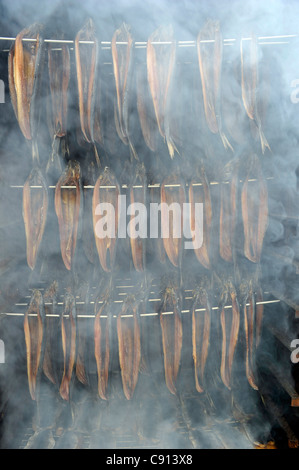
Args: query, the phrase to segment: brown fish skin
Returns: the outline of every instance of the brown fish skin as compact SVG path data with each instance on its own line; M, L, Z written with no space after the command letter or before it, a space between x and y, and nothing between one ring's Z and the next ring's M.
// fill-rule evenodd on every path
M78 232L78 228L80 220L81 206L81 181L80 166L78 162L74 161L69 161L68 165L56 184L55 195L55 209L57 216L59 225L60 243L62 258L66 269L71 270L73 260L75 255ZM74 188L64 188L64 186L74 186Z
M77 379L84 385L88 385L88 379L86 367L86 346L88 337L87 322L86 318L78 318L76 328L77 326L77 345L76 366L75 370ZM82 299L85 305L85 313L87 313L89 304L90 296L90 288L87 281L81 281L80 286L77 292L79 296L80 300Z
M111 320L110 307L109 301L104 299L103 303L99 308L99 300L102 300L102 294L96 299L95 306L94 335L95 357L97 366L98 384L98 394L102 400L107 400L107 392L109 373L110 351L110 342ZM102 318L107 315L106 319Z
M116 243L117 239L116 237L118 229L118 197L120 194L120 187L113 172L106 167L97 180L94 188L92 205L93 217L93 226L96 245L97 250L101 266L105 272L111 272L113 268L116 254ZM111 222L114 226L115 231L114 234L115 236L100 238L97 233L97 223L101 217L96 213L96 209L99 203L109 203L113 205L115 217Z
M75 299L73 295L67 292L64 298L64 308L61 317L62 348L63 350L64 363L64 367L63 374L59 390L60 395L64 400L69 401L70 388L70 384L74 367L76 355L76 310ZM65 318L65 314L69 316L69 318Z
M44 233L48 209L48 185L40 169L35 165L26 181L23 188L23 216L25 227L27 259L28 266L33 270L35 266L39 249ZM32 186L40 186L40 188L32 188Z
M212 219L212 207L209 183L205 173L204 168L200 168L200 178L201 186L195 186L196 181L191 181L189 188L190 217L190 228L192 233L196 232L197 233L201 230L203 230L203 241L201 247L194 247L195 254L198 260L205 268L210 269L210 263L209 249L210 245L210 234ZM204 212L203 216L203 227L197 225L195 215L195 203L202 203Z
M134 180L130 187L130 204L141 204L146 205L146 198L147 182L145 172L145 168L143 164L137 166ZM146 241L146 240L140 237L134 238L131 234L131 225L129 230L130 236L130 243L133 262L135 268L137 272L143 272L145 268ZM136 217L132 214L131 221ZM143 186L138 188L135 186Z
M29 306L24 316L24 330L26 347L27 363L27 370L29 389L32 400L36 400L36 394L37 378L42 362L42 350L44 327L44 307L42 293L38 290L34 290L32 294Z
M176 52L176 44L172 25L161 26L152 33L148 39L147 46L147 73L149 86L152 99L159 132L167 144L170 157L173 158L175 151L179 153L170 132L168 112L169 106L169 101L171 98L171 86L175 64ZM156 42L168 42L171 44L153 44Z
M55 280L46 291L44 295L44 299L45 307L44 305L45 315L45 347L43 363L43 371L47 378L54 384L56 384L56 378L54 373L53 354L53 337L55 333L54 327L56 323L56 318L52 318L49 316L55 314L55 309L57 301L57 296L58 284ZM53 304L50 306L45 304L49 303Z
M161 228L164 248L171 263L176 267L178 267L181 261L183 245L183 204L186 202L185 187L184 181L179 177L173 174L164 179L161 186ZM174 206L181 210L175 211L170 210L171 204L177 204ZM170 188L168 185L176 185ZM169 212L169 218L168 215L168 210Z
M220 87L222 60L222 37L220 29L220 25L218 21L207 20L203 28L199 33L197 39L197 50L202 88L205 116L208 127L213 134L219 133L225 148L233 151L232 147L222 130L220 110ZM213 45L212 47L209 41L213 41Z
M250 283L249 289L244 299L243 305L244 321L244 325L246 345L246 358L245 362L246 370L246 375L249 383L254 390L258 390L258 386L256 385L256 381L254 376L255 362L255 351L256 347L255 328L256 318L255 305L255 301L254 294L252 289L252 285Z
M222 342L221 363L220 370L221 378L225 386L230 390L231 388L231 383L232 369L235 350L238 339L240 322L240 309L235 289L229 282L226 288L228 290L223 294L219 308L220 314L220 319L222 334ZM232 305L232 309L225 309L225 305L229 295Z
M262 169L258 157L255 155L251 155L249 161L249 166L245 180L242 189L241 198L243 223L244 229L244 254L252 262L257 263L260 261L264 237L267 229L268 221L268 198L267 185L262 173ZM256 181L252 181L252 179L256 179Z
M211 313L211 309L207 292L201 288L195 297L192 309L192 347L194 366L196 390L201 394L204 390L203 382L205 367L207 359L210 340ZM197 308L201 309L204 308L205 312L196 312Z
M258 108L257 96L258 82L258 50L257 39L255 35L252 35L250 41L246 41L249 51L248 56L246 56L243 39L240 41L241 63L241 76L242 98L245 110L250 120L255 122L259 133L262 151L263 154L267 148L271 150L270 146L262 130L262 125Z
M162 302L159 308L158 312L160 316L160 322L162 334L162 341L164 360L164 365L166 385L170 392L170 393L175 395L177 393L176 386L176 382L180 364L183 332L182 328L181 311L180 304L181 306L181 297L177 290L173 286L168 286L162 294ZM174 312L171 314L165 313L167 312Z
M36 132L33 120L33 116L35 112L33 101L36 91L39 74L41 51L42 39L40 34L42 27L38 24L34 24L27 28L22 30L17 36L14 44L10 50L8 58L8 71L9 87L13 108L21 130L24 136L27 140L31 140L33 136L32 134ZM33 42L23 42L27 38L31 38L37 40Z
M68 101L68 89L70 77L70 54L68 46L65 44L61 44L61 50L59 50L50 43L48 50L48 65L50 85L54 134L58 137L62 137L66 135L67 127Z
M75 40L75 52L77 77L79 100L79 110L81 129L84 137L87 142L94 142L94 126L95 104L96 89L97 79L98 43L95 32L95 27L92 19L89 19L80 30L77 34ZM80 41L89 41L94 43L92 44L88 44L80 43Z
M235 236L235 232L237 212L237 202L239 178L238 173L238 164L231 161L224 167L224 179L226 180L221 183L221 195L220 216L219 239L219 249L221 258L229 262L233 262L234 256Z
M138 318L138 305L134 297L129 296L124 303L117 319L117 329L119 353L119 358L123 388L125 397L129 400L132 399L138 380L139 370L141 358L141 349L140 330ZM121 318L125 315L130 315L134 318Z
M256 348L259 346L261 338L262 327L263 319L264 308L263 304L260 303L263 302L263 292L260 286L258 286L256 291L255 298L256 303L255 307L256 311Z
M144 140L148 148L152 151L156 151L157 147L157 125L155 121L155 116L150 94L147 77L143 64L138 64L136 72L136 80L137 102L137 109L142 132Z

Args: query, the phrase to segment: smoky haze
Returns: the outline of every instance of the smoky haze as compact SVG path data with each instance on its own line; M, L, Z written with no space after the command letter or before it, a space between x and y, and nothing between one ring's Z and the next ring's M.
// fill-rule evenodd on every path
M158 447L173 448L253 448L256 442L266 442L278 434L277 415L264 406L264 397L272 397L270 389L277 384L268 375L267 364L271 364L276 353L275 345L269 335L264 334L257 355L260 378L268 377L260 391L253 390L248 384L245 372L244 320L242 316L238 343L234 359L232 391L223 386L220 375L221 331L218 310L212 310L210 345L206 367L204 393L196 392L192 351L192 323L191 316L193 292L202 282L209 293L211 307L217 307L222 293L222 280L229 277L240 282L232 263L227 263L219 257L220 184L211 185L213 215L211 245L211 270L205 269L189 249L184 252L180 269L174 267L168 259L162 264L156 239L147 241L145 276L134 269L129 239L119 240L111 291L112 301L106 313L111 316L108 400L99 399L97 385L97 367L94 355L94 315L97 296L101 299L111 278L102 269L91 232L93 223L84 209L91 206L92 189L82 191L84 206L73 268L68 272L61 258L58 222L54 207L54 188L68 160L78 160L81 166L83 186L93 186L98 175L93 146L85 143L80 130L76 68L73 45L70 45L71 75L68 96L68 151L60 157L61 171L54 167L46 176L49 187L49 207L45 231L34 271L27 266L25 232L22 212L22 187L32 168L31 146L21 133L14 114L8 88L7 55L12 41L2 40L0 54L1 78L5 84L5 103L1 104L0 125L0 313L25 313L33 288L40 288L43 294L55 279L58 283L56 314L49 328L56 379L54 385L41 373L37 403L32 401L28 391L23 316L1 315L0 330L5 346L5 364L0 364L1 396L1 448L25 447L90 448ZM130 98L129 127L135 149L146 168L148 183L161 183L166 175L181 176L188 184L195 178L199 164L203 161L209 182L223 182L225 164L234 159L241 161L240 179L244 180L247 157L254 152L260 159L268 187L269 218L260 266L249 262L243 255L243 227L240 204L238 210L236 246L240 279L258 274L266 299L285 298L298 305L297 273L299 258L298 212L298 104L291 102L292 82L299 78L298 37L293 37L298 29L299 5L297 1L218 1L94 1L0 1L1 37L14 37L24 28L36 22L44 24L44 38L60 37L72 41L89 16L93 19L99 41L111 41L114 32L124 22L129 24L134 41L145 42L158 26L172 24L176 41L195 41L207 19L219 20L223 39L230 40L223 48L221 91L221 111L224 131L234 148L234 153L225 150L219 137L210 132L205 121L201 83L196 46L177 47L175 72L170 103L172 132L181 153L172 160L155 124L156 151L152 151L145 143L136 107L137 98L134 86ZM114 123L115 87L110 49L102 43L99 58L99 91L105 144L97 146L101 164L112 168L122 186L130 184L136 168L130 162L129 150L118 137ZM141 360L137 385L132 400L125 399L121 377L116 318L128 293L140 300L139 313L153 313L139 318L141 334ZM162 335L158 312L166 306L161 306L163 289L171 283L180 286L183 294L182 313L183 341L180 369L177 381L177 395L171 395L165 384ZM240 56L240 39L251 37L252 32L259 39L259 79L258 98L265 108L261 125L272 150L263 154L242 104ZM59 394L63 365L60 318L66 289L71 289L77 300L77 352L81 351L87 377L85 385L79 381L74 367L70 402L63 401ZM50 97L47 57L46 53L42 81L38 143L41 166L45 170L51 154L54 139L47 108ZM266 326L271 322L292 334L292 311L282 303L265 305L264 320ZM134 63L146 67L146 48L135 48ZM91 161L95 167L94 175L88 172ZM148 111L155 115L148 95ZM122 187L122 194L129 196L129 190Z

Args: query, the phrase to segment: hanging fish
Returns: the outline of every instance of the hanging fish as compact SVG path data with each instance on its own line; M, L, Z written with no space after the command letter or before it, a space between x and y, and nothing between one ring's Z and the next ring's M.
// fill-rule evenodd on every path
M94 129L95 107L96 94L97 74L98 50L98 43L95 32L95 27L92 19L88 19L87 21L77 34L75 40L75 52L78 90L79 98L79 111L81 128L85 141L94 143Z
M36 393L37 383L43 361L43 349L44 327L44 307L43 298L41 292L37 289L32 292L31 299L27 310L24 316L24 330L26 347L27 361L27 370L29 389L32 400L36 400Z
M54 384L56 384L55 362L56 362L55 352L57 353L55 346L57 335L56 329L57 319L52 316L55 315L57 300L57 294L58 284L55 280L46 291L44 295L45 324L45 349L43 363L43 371L47 378Z
M82 243L84 252L87 258L90 263L94 264L97 256L96 251L95 239L93 231L93 214L92 203L93 193L92 186L94 186L96 181L96 172L94 162L90 162L87 169L86 176L84 179L84 187L83 191L84 203L84 209L82 219Z
M137 204L136 208L138 211L138 204L142 205L142 207L146 205L147 181L145 172L145 168L143 164L141 164L136 167L136 171L133 180L132 184L130 186L130 204ZM131 219L129 227L129 233L131 249L132 257L134 266L137 272L143 272L145 269L146 245L146 237L142 238L133 236L131 226L132 220L134 221L135 216L131 214ZM144 221L145 227L147 222L148 221ZM139 225L142 223L141 221Z
M78 162L69 160L67 167L57 182L55 192L55 208L59 224L60 244L62 258L66 268L71 271L71 269L75 254L78 235L78 230L80 219L82 201L81 200L81 181L80 166Z
M161 226L163 242L165 250L170 261L175 267L179 267L181 263L183 244L183 205L186 201L185 186L183 179L175 174L172 174L165 178L161 186Z
M208 127L213 134L219 133L225 149L229 149L233 151L233 149L227 138L223 132L222 127L220 105L220 92L221 78L222 56L222 38L219 21L207 20L203 28L199 33L197 39L197 49L203 96L205 116Z
M97 366L98 386L98 394L103 400L107 400L107 393L109 373L111 333L111 319L112 317L110 307L109 291L107 291L103 294L101 294L96 298L95 305L94 336L95 352L95 357Z
M147 46L147 73L149 86L152 99L159 132L166 142L171 159L175 152L179 153L170 130L170 123L169 108L171 97L171 87L175 65L176 51L176 44L174 36L173 27L170 25L166 26L161 26L152 33L148 39Z
M176 287L170 285L165 288L162 294L162 300L158 310L160 320L162 335L162 341L164 360L164 365L166 385L169 390L172 394L176 394L176 382L179 371L183 336L181 313L181 296Z
M253 154L248 158L248 167L246 177L243 184L241 196L242 212L244 231L244 254L252 262L257 263L260 261L264 237L268 226L268 198L267 185L263 175L261 165L258 157Z
M77 379L84 385L88 385L88 379L86 359L87 354L86 352L88 341L88 324L86 318L77 318L77 345L76 366L75 370ZM82 298L84 303L84 310L86 315L88 313L90 296L90 287L87 281L80 281L80 285L77 292L78 292L79 298Z
M267 148L271 150L268 142L263 132L261 120L259 112L258 93L259 82L258 73L258 48L256 36L252 35L249 41L241 39L240 45L241 49L241 75L242 97L243 103L247 114L250 119L255 122L259 133L262 151L263 154Z
M29 267L33 270L35 266L39 249L44 233L47 216L48 206L48 185L39 167L35 165L24 185L23 192L23 217L25 226L25 230L27 250L27 262Z
M133 61L133 52L134 42L130 32L130 28L127 24L123 23L114 33L112 38L111 45L113 68L116 90L115 119L116 128L120 139L125 145L129 145L132 157L138 160L135 148L132 143L129 126L130 104L130 98L132 83Z
M189 186L190 219L190 225L191 233L195 233L195 236L193 237L194 249L195 254L198 260L205 268L210 269L210 257L209 250L210 246L212 215L212 207L209 183L205 173L203 165L198 172L199 181L192 180ZM195 214L195 208L198 203L203 204L203 224L199 224ZM195 243L199 238L199 233L202 233L202 243L200 247L196 247Z
M42 25L36 23L27 28L22 30L17 36L15 41L10 50L8 58L8 74L10 95L14 111L21 130L24 136L27 140L35 139L37 134L37 128L40 111L40 107L38 100L40 92L41 78L41 74L43 63L43 39L41 35L42 29ZM32 41L27 41L27 39L32 39Z
M194 366L195 376L195 383L197 391L201 393L204 391L204 375L210 341L211 314L211 310L208 293L205 288L201 287L195 292L192 309L192 346Z
M157 125L155 119L155 115L152 102L147 78L146 69L142 63L138 63L136 70L136 80L137 102L137 109L142 132L143 137L146 144L149 149L153 152L157 150Z
M59 390L60 396L68 402L70 393L70 385L74 368L76 355L76 305L74 296L67 291L64 297L64 307L61 316L61 324L62 344L64 364L63 374Z
M118 201L118 197L120 194L120 187L112 171L107 166L97 180L94 188L93 195L92 209L93 213L93 226L96 245L99 257L100 263L104 271L111 272L113 268L116 254L116 246L118 227L119 212ZM104 206L107 211L106 217L103 217ZM102 231L106 223L107 227L107 231ZM99 207L101 207L100 213L98 213Z
M140 329L138 315L138 303L134 296L128 296L124 302L117 319L117 331L119 351L119 358L123 388L125 396L129 401L132 398L137 384L141 357L141 352Z

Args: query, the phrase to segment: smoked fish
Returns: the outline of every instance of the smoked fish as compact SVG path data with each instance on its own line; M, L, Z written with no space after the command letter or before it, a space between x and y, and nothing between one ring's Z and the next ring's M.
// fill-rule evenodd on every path
M204 108L206 120L208 127L213 134L219 133L225 149L229 149L233 151L233 149L222 129L220 102L221 101L220 94L222 59L222 38L219 21L207 20L204 26L197 36L197 50L199 65L201 80Z
M55 192L55 208L59 224L60 244L62 258L66 268L70 271L74 259L78 234L78 229L80 221L82 200L81 202L81 194L82 190L81 185L81 174L79 162L70 160L67 167L57 182Z
M57 353L55 348L56 334L56 330L55 326L57 321L56 318L51 318L51 315L54 315L56 310L58 289L58 285L57 281L53 281L53 282L46 291L44 295L45 325L45 346L43 364L43 371L47 378L54 384L56 384L55 364L56 360L55 356L55 352Z
M117 332L118 340L119 358L123 388L125 397L129 400L132 398L138 381L139 370L141 358L141 350L140 329L138 315L138 303L134 296L128 296L124 302L121 310L117 318Z
M113 268L116 254L116 243L117 239L119 211L118 202L118 197L120 194L120 187L114 174L107 166L97 180L94 187L92 204L93 222L93 227L96 245L97 250L101 266L105 272L111 272ZM105 217L100 211L99 213L98 204L102 205L102 210L104 210L103 205L107 203L107 213ZM105 225L107 225L107 230L103 230Z
M162 294L162 301L158 311L160 318L160 322L162 334L162 341L164 360L164 365L166 385L171 394L176 394L176 384L177 376L179 371L182 345L182 339L183 335L181 313L181 297L177 289L171 285L168 285Z
M198 260L205 268L210 269L210 258L209 253L211 232L212 214L212 207L209 183L206 176L203 166L199 171L199 177L200 185L197 185L198 181L191 181L189 188L190 218L190 225L191 233L197 234L193 237L194 251ZM199 203L203 204L203 226L200 224L195 216L195 204ZM200 231L202 234L202 243L200 247L195 247L195 240L198 240Z
M195 383L197 391L201 394L204 390L204 377L205 367L207 359L210 340L211 316L211 310L208 293L204 288L200 287L195 294L192 309L192 346L195 377ZM203 311L197 311L199 310L205 310Z
M29 306L24 316L24 330L26 347L27 363L27 370L29 389L32 400L36 400L36 390L38 377L43 361L42 357L43 353L44 325L44 306L43 297L40 291L36 289L32 293L32 294Z
M23 188L23 217L25 226L25 230L27 251L27 262L29 267L33 270L35 266L39 249L44 233L48 209L48 185L40 168L36 165L35 165L26 181Z
M95 26L92 19L88 19L84 25L77 34L75 40L75 53L77 78L79 101L79 110L81 129L85 140L89 143L94 141L94 130L95 108L96 95L97 75L98 51L98 43L95 31Z
M242 213L244 232L244 254L251 262L258 263L260 260L264 238L268 225L268 198L267 185L263 175L259 158L253 153L248 160L248 167L246 177L242 189L241 197Z
M136 68L136 80L137 102L137 109L143 137L146 144L149 149L153 152L157 150L157 126L152 102L147 78L146 70L142 63L139 63Z
M179 153L170 131L169 112L169 105L171 98L171 86L172 82L176 56L176 44L172 25L166 26L161 26L152 33L148 39L147 44L147 70L148 82L153 104L159 132L163 138L167 145L170 157L173 158L175 151Z
M139 164L136 169L132 184L130 186L130 203L135 205L134 213L135 213L135 209L138 210L138 205L141 204L146 205L147 181L145 172L145 168L143 164ZM146 236L143 238L139 236L135 238L135 234L132 230L131 223L135 220L135 215L131 215L130 225L129 226L130 240L131 250L133 262L135 269L139 272L143 272L145 268L146 242ZM147 221L141 221L139 225L143 223L146 227Z
M94 336L95 356L97 366L98 386L98 394L102 400L107 400L107 393L109 373L110 353L111 331L111 316L109 296L100 294L96 299L95 304Z
M43 63L43 50L42 25L35 23L28 28L22 30L17 36L15 41L10 50L8 57L8 74L10 95L14 111L21 130L25 138L29 140L36 138L38 119L40 108L36 102L39 97L42 67ZM34 41L24 41L31 38Z
M67 291L64 297L64 307L61 316L61 325L62 343L64 367L63 368L63 374L59 390L60 396L68 402L70 393L70 384L72 377L76 356L76 305L74 296Z

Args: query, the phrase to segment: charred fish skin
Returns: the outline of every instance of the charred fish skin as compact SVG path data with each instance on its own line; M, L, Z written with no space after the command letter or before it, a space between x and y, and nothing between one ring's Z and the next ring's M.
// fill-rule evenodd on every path
M172 25L163 25L156 29L150 36L147 43L147 73L149 86L154 108L158 129L160 134L166 142L170 157L174 158L175 152L179 153L172 136L170 134L169 118L168 114L169 108L169 101L171 98L171 87L176 57L176 44ZM160 44L154 45L158 42L164 42L171 43L163 45Z
M81 129L85 140L89 143L94 142L94 129L95 109L97 74L98 52L98 41L95 32L95 27L92 19L90 17L77 34L75 40L75 52L78 90L79 98L79 110ZM90 42L84 45L84 41Z
M196 390L200 393L204 393L204 376L210 342L211 316L211 308L208 293L204 287L200 287L195 294L192 309L192 347L194 366ZM204 312L197 312L197 309L204 309Z
M111 314L110 307L111 309L109 294L104 294L104 300L102 295L100 293L96 300L95 305L94 335L95 357L97 366L98 384L98 394L101 399L106 400L108 399L108 384L109 374L110 356L111 334ZM103 302L101 306L100 305L99 301ZM102 319L106 316L105 320Z
M185 184L182 178L172 174L164 179L161 186L161 229L164 248L169 260L174 267L179 267L182 259L183 241L183 205L186 201Z
M102 268L106 272L111 272L114 266L116 251L116 244L117 240L116 236L118 229L119 212L118 201L118 197L121 193L119 184L113 172L107 166L97 180L94 187L92 204L93 220L93 226L95 241L100 263ZM99 204L109 204L114 210L114 214L108 213L107 218L108 216L107 226L111 227L112 233L107 233L103 237L98 231L98 225L100 221L98 210Z
M82 200L81 195L82 191L81 176L81 172L79 162L70 160L67 167L57 182L55 192L55 209L58 220L59 228L61 253L64 264L67 270L71 270L75 255L77 239L80 234L80 220L82 208Z
M140 204L146 205L147 197L147 181L144 163L137 165L133 181L130 186L130 204L138 206ZM139 236L136 239L134 232L132 233L132 228L130 223L130 241L132 257L134 266L137 272L144 272L145 268L146 258L146 239ZM134 214L131 218L131 224L135 217Z
M121 310L117 318L117 330L119 353L119 358L123 388L124 394L127 400L132 400L138 380L141 357L141 346L138 307L138 303L134 296L128 296L125 301ZM121 318L128 315L134 318Z
M27 370L29 389L32 400L36 400L37 396L37 385L39 375L43 361L43 349L44 327L44 307L43 296L39 290L35 289L32 294L28 309L25 314L24 319L24 329L26 348L27 366Z
M194 251L198 260L206 269L210 269L211 264L209 249L210 251L210 246L212 215L212 204L209 184L205 172L203 165L199 170L199 178L202 186L198 186L195 180L191 181L189 188L190 218L190 226L191 232L196 234L193 241L194 243ZM202 203L204 212L203 217L203 227L197 224L197 220L195 216L195 204ZM199 234L201 230L203 233L203 239L200 247L195 246L195 240L199 239Z
M219 21L207 20L203 28L199 33L197 39L197 50L203 97L205 116L208 127L213 134L219 133L224 147L233 151L232 147L222 130L220 103L221 70L222 64L222 38ZM211 41L213 45L213 50L211 54Z
M254 263L259 263L261 258L264 237L268 226L268 194L266 181L264 178L260 162L258 158L254 153L250 157L248 164L248 168L245 180L243 184L241 196L242 213L244 232L244 253L247 259Z
M27 260L28 266L33 270L36 264L37 258L44 233L48 209L48 185L39 166L34 166L29 176L24 184L23 191L23 216L25 228Z
M21 130L24 136L28 140L36 139L40 111L40 107L38 102L40 91L41 74L43 63L43 57L44 53L42 31L43 25L35 23L28 28L22 30L17 36L15 41L10 50L8 60L8 74L10 95L14 111ZM33 42L22 41L27 38L34 39Z
M182 300L178 289L171 285L169 285L164 291L162 295L162 302L158 310L162 334L162 343L164 359L164 368L166 385L171 394L175 395L177 394L176 383L180 366L183 332L181 314L181 304Z
M69 401L70 395L70 385L73 373L76 355L76 303L73 294L66 292L64 299L64 308L61 315L61 323L62 345L64 361L64 365L63 374L59 390L60 395L63 400ZM69 319L65 319L67 315Z

